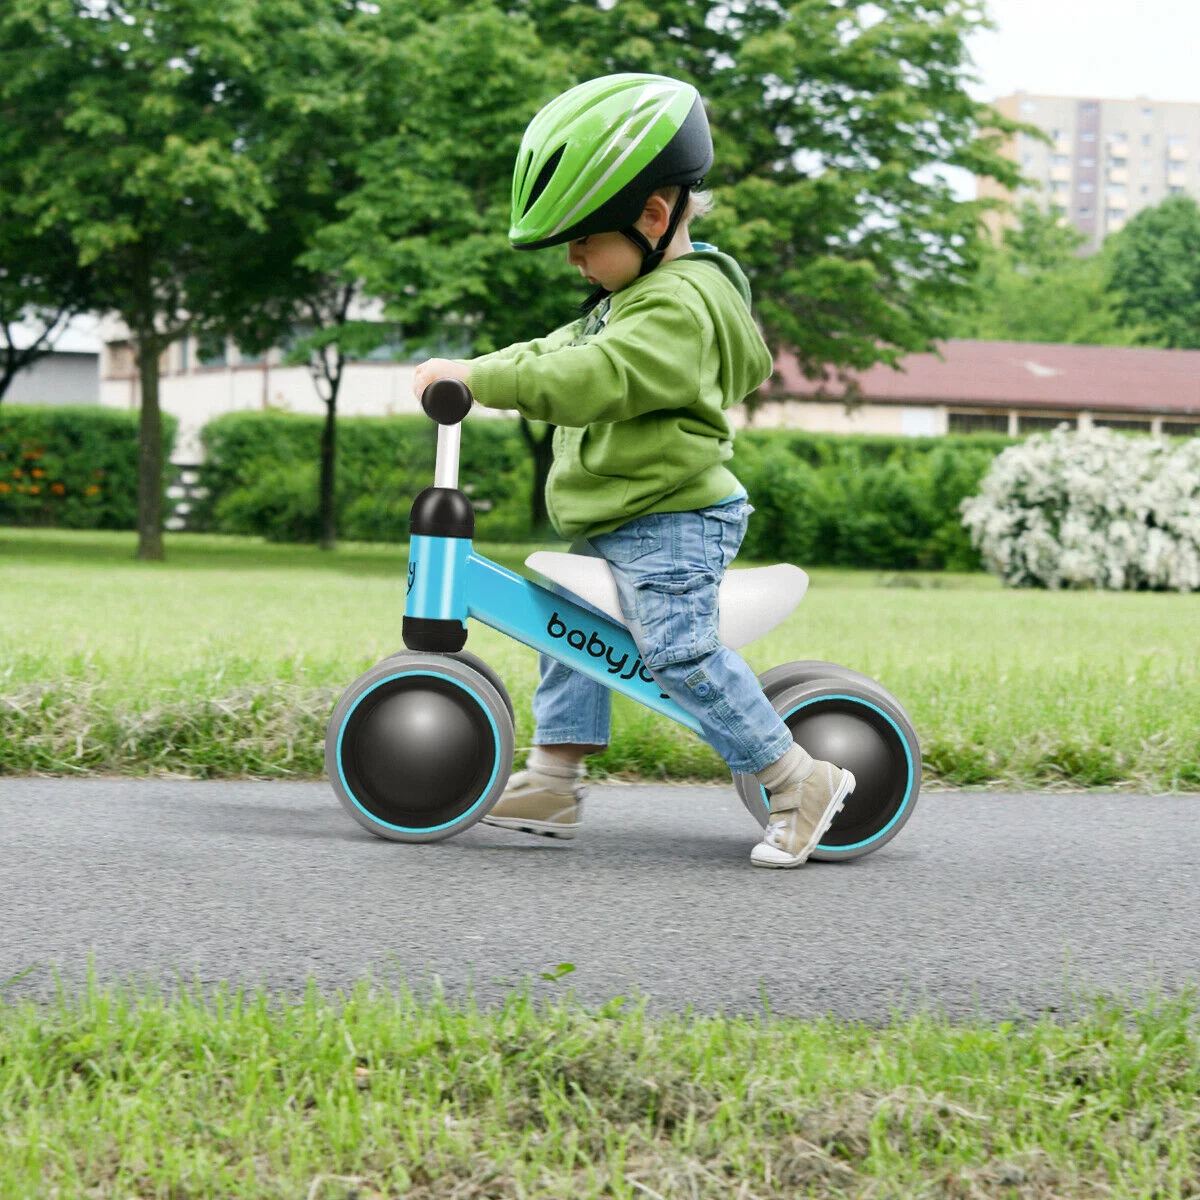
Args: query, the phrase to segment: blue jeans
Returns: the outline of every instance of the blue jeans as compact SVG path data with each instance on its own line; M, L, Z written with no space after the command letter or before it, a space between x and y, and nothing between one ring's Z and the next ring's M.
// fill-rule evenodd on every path
M607 559L615 580L625 620L648 671L670 697L698 720L706 739L735 773L755 773L776 762L793 744L792 734L765 696L755 674L742 657L718 641L718 590L722 577L741 545L753 506L741 498L699 510L653 513L633 520L613 531L574 542L569 551ZM539 652L540 681L533 698L534 744L608 745L610 735L611 693L608 688Z

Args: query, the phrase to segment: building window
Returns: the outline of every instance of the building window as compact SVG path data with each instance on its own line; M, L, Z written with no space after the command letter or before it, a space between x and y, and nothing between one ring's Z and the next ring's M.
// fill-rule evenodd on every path
M221 367L227 364L226 344L223 337L210 335L198 338L197 353L197 365L201 367Z
M1097 104L1094 102L1083 102L1081 110L1084 114L1094 114L1097 109Z
M1141 195L1146 196L1149 194L1149 187L1146 185L1142 185L1140 191Z
M1172 436L1193 436L1200 432L1200 421L1173 421L1163 420L1161 426L1162 434Z
M948 416L948 432L953 433L995 432L1007 434L1009 422L1007 413L949 411Z
M1145 119L1152 119L1154 115L1154 108L1147 106L1142 108L1142 117Z
M1185 190L1182 186L1170 186L1167 190L1169 195L1175 196L1184 194Z
M109 344L108 378L132 378L136 373L136 365L132 345L128 342L114 342Z
M1056 167L1066 167L1070 165L1070 155L1057 153L1050 156L1050 165Z
M1151 427L1150 419L1128 418L1093 417L1092 424L1097 427L1103 427L1121 431L1148 433Z
M1096 159L1093 157L1084 157L1079 160L1079 164L1081 168L1094 168Z
M1034 159L1032 154L1024 154L1022 157L1022 167L1027 169L1031 167L1033 164Z
M1089 206L1081 206L1078 210L1078 217L1082 219L1090 218L1092 214Z
M1107 184L1107 193L1112 196L1126 196L1126 188L1124 184L1114 183Z
M1094 191L1094 187L1093 183L1087 181L1079 182L1078 189L1081 193L1091 193Z
M1021 101L1020 106L1020 110L1023 115L1029 115L1035 113L1037 109L1037 103L1032 100L1026 99Z
M1152 135L1148 134L1142 134L1142 146L1149 148L1152 144Z
M1141 175L1145 177L1152 175L1152 162L1148 159L1143 159L1141 163L1140 170Z
M1073 429L1077 427L1077 418L1069 415L1052 415L1019 413L1018 418L1018 432L1022 434L1051 430L1064 423Z
M1090 143L1095 142L1096 138L1095 132L1089 132L1085 132L1080 135L1080 141Z
M1167 138L1167 145L1168 149L1186 149L1188 139L1182 135L1169 135Z
M189 339L185 337L178 342L178 370L180 374L187 373L189 367Z

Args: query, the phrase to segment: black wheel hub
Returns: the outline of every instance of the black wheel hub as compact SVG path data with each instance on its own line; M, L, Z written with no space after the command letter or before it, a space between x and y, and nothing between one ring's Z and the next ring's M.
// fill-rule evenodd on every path
M495 740L486 711L463 688L446 679L418 674L382 682L360 699L344 726L340 759L348 787L356 800L376 819L405 828L427 829L461 816L481 796L495 768Z

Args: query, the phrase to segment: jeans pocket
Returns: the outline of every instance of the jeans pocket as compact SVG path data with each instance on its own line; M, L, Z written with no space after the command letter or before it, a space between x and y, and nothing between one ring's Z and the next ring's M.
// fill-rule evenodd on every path
M716 651L720 645L717 632L717 600L718 582L715 573L705 571L681 575L648 575L634 580L633 586L638 623L641 628L640 650L646 667L650 670L703 657Z
M703 521L703 532L706 558L710 567L718 573L723 573L736 556L746 533L750 514L756 510L747 500L719 506L714 506L700 510Z

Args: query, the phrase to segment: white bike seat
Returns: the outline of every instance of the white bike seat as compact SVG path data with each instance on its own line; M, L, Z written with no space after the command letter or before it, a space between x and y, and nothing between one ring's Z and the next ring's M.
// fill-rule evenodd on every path
M729 570L723 575L718 594L718 637L722 644L733 649L752 642L777 626L793 611L805 594L809 576L798 567L786 562L765 567ZM524 562L534 571L603 612L620 625L626 626L616 586L607 559L577 554L538 551L529 555Z

